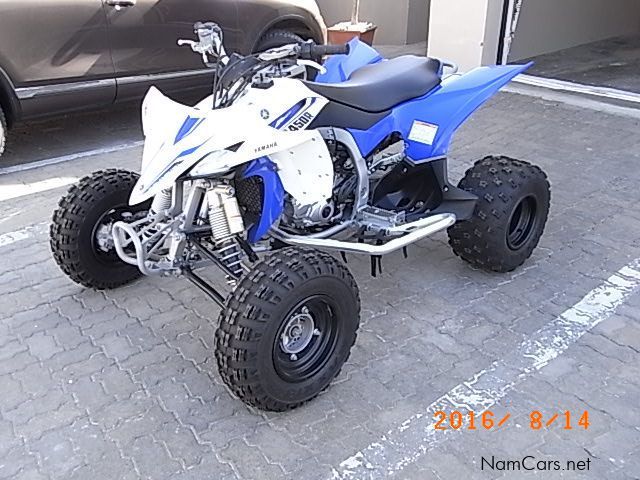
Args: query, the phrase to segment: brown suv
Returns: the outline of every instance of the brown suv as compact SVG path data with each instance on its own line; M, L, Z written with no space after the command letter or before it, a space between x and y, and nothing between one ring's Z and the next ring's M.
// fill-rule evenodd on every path
M0 155L4 149L7 129L16 121L111 105L116 102L140 99L152 83L168 94L192 93L205 95L210 83L210 73L205 70L199 57L176 44L179 38L193 38L193 24L198 21L215 21L224 29L226 51L245 54L304 39L311 39L322 44L325 36L325 27L316 0L0 0Z

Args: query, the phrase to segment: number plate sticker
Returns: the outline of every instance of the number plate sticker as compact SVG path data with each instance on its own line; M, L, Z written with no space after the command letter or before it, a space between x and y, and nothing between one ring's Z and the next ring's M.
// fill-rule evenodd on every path
M409 140L417 142L428 145L433 145L436 136L438 131L439 127L436 125L421 121L414 121L412 128L409 135Z

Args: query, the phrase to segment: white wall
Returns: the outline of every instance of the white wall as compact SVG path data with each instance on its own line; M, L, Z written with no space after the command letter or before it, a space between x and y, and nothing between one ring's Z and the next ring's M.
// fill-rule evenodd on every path
M464 71L483 65L496 63L502 13L503 0L431 0L431 5L429 31L428 55L456 62L460 67Z
M579 45L611 37L633 33L640 33L640 0L524 0L520 18L509 59L514 61Z

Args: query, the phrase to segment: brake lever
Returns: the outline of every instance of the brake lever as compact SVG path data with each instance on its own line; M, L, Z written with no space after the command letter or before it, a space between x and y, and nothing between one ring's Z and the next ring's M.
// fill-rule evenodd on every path
M278 60L286 58L295 55L299 50L299 46L295 44L290 44L279 47L273 48L259 54L258 57L260 60L267 61Z
M203 49L200 42L198 42L191 40L179 39L176 43L180 46L189 46L195 52L201 54L203 61L205 65L209 64L209 59L207 54L209 49Z
M196 45L198 43L192 40L180 39L177 42L178 46L183 46L187 45L190 46L195 52L194 45Z

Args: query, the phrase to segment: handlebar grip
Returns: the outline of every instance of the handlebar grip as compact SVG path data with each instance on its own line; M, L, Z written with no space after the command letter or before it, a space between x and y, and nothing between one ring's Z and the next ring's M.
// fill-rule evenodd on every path
M311 55L314 57L322 57L330 55L334 55L349 54L350 50L350 47L347 43L342 45L315 45L311 47Z

